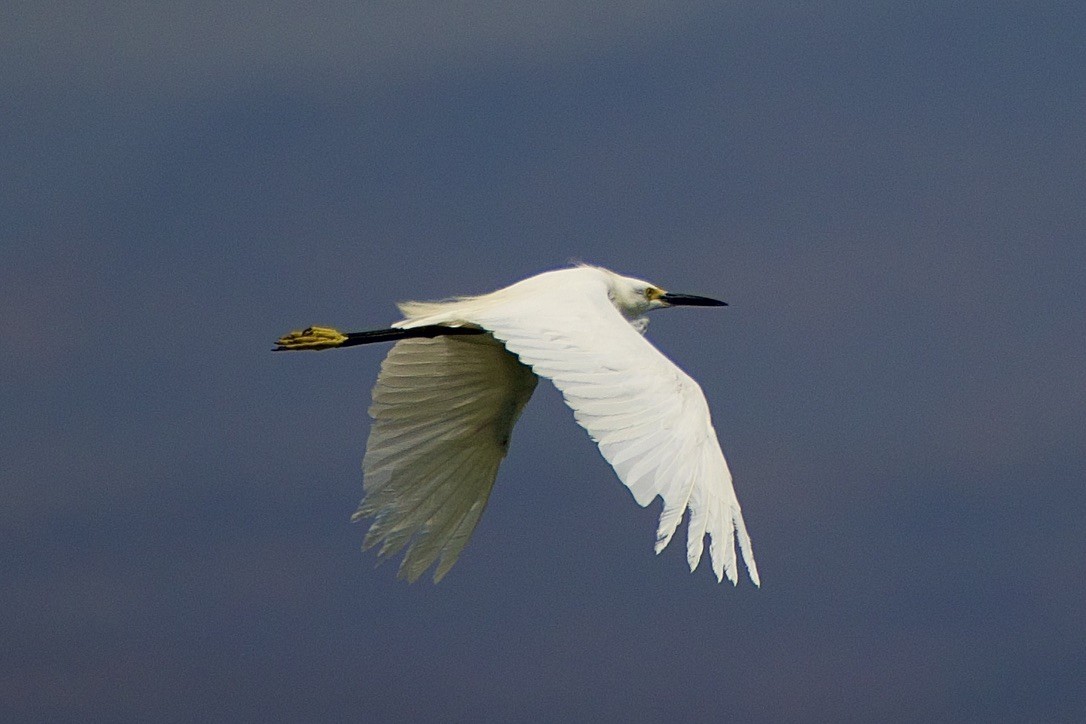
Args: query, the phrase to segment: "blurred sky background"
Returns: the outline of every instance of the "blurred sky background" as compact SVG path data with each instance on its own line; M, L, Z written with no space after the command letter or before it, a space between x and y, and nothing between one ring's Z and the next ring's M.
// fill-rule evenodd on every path
M340 721L1083 721L1086 717L1086 7L1080 2L516 2L8 3L0 13L0 410L0 713L5 721ZM315 355L271 355L271 342L286 330L316 323L361 330L393 322L397 300L484 292L577 259L595 263L681 291L724 298L731 307L655 314L649 337L704 386L754 542L764 587L717 585L707 565L688 573L681 543L652 555L658 505L639 509L549 384L541 384L516 431L488 509L463 557L441 584L398 582L395 567L359 550L365 527L347 522L359 499L369 393L385 350L367 348Z

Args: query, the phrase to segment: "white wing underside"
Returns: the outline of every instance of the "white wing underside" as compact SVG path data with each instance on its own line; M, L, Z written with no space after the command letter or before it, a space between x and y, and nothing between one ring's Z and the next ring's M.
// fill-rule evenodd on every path
M537 377L488 334L403 340L393 346L382 365L369 410L373 420L363 464L365 497L352 519L375 516L364 542L365 549L381 542L380 556L391 555L408 546L399 574L412 582L440 558L433 579L439 581L452 566L469 539L485 507L500 464L505 455L513 425L535 388Z
M573 281L585 287L562 294L495 294L443 303L402 305L408 319L395 326L410 327L432 324L475 325L490 331L512 356L486 335L399 342L386 360L374 396L374 426L366 453L367 497L357 515L378 515L366 542L384 541L382 552L398 551L414 533L422 534L409 550L402 569L413 579L441 553L436 579L445 573L465 544L486 502L511 427L535 385L532 372L551 379L636 501L645 507L658 496L664 501L654 546L658 553L666 547L688 508L687 561L692 571L701 559L706 534L710 539L709 552L715 577L737 582L736 540L752 581L760 583L749 537L704 396L698 384L651 345L613 306L602 283L586 275ZM467 372L428 365L430 347L442 344L461 362L477 365ZM428 431L422 447L406 449L397 436L413 430ZM426 413L475 396L480 402L447 412ZM463 434L480 424L493 442ZM425 391L414 391L418 381L425 381Z

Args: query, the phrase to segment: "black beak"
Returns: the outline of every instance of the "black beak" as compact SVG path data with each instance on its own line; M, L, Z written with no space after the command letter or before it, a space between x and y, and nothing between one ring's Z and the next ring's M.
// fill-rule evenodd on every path
M665 293L659 298L670 306L727 306L726 302L720 301L715 299L699 296L685 294L671 293Z

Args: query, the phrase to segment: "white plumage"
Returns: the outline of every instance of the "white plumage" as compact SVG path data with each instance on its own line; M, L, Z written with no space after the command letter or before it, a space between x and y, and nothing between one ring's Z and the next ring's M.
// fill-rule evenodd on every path
M714 300L664 292L651 284L597 267L581 266L540 274L490 294L433 303L404 303L395 330L428 332L426 337L400 339L386 356L373 392L372 425L363 465L365 497L354 518L374 517L364 547L380 544L380 555L392 555L407 547L400 573L412 581L436 562L435 581L445 575L466 544L486 504L514 424L534 389L538 376L550 379L638 503L645 507L658 497L664 501L654 547L659 553L671 539L685 511L689 510L687 560L692 571L701 559L706 533L710 539L709 553L716 578L737 582L736 541L752 581L760 581L740 508L701 387L643 338L647 310L681 304L718 305ZM447 335L432 330L478 328L486 333ZM308 347L286 344L283 349Z
M366 497L352 519L375 516L363 547L381 543L380 555L394 554L409 544L400 572L412 582L440 557L434 578L440 580L456 560L469 539L486 504L515 421L534 390L537 377L489 335L404 339L394 346L383 363L369 412L373 420L363 464Z

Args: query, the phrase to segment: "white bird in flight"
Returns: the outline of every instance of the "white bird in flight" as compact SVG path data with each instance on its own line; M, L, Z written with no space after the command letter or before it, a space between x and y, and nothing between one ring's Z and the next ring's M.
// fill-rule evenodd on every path
M640 506L647 506L658 496L664 501L654 546L657 554L667 546L685 512L689 508L687 559L691 572L698 566L708 534L710 559L717 579L737 583L736 540L752 582L760 584L749 537L702 389L644 338L648 310L674 306L724 306L724 301L667 292L652 284L598 267L584 265L539 274L492 293L437 302L409 302L398 305L404 317L389 329L350 333L317 326L279 338L276 351L329 349L385 341L396 342L381 366L369 411L373 420L363 463L365 496L352 520L374 517L362 548L380 544L379 557L407 549L398 574L413 582L436 561L435 583L447 573L467 543L485 507L515 424L541 376L551 380Z

